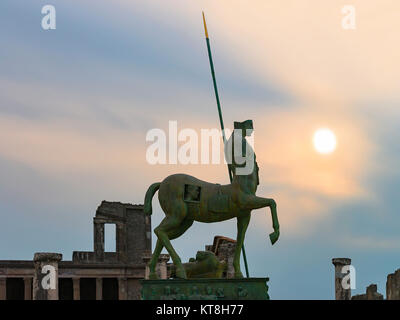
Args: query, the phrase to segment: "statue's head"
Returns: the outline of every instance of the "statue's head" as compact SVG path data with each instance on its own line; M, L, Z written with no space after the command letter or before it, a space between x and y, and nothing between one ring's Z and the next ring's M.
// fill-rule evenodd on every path
M234 129L241 129L243 134L243 136L251 136L252 133L254 129L253 126L253 121L251 120L246 120L242 122L239 122L235 121L234 124Z

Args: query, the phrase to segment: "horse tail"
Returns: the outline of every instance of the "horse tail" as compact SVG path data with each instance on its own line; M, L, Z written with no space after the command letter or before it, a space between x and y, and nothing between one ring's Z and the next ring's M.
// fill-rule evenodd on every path
M159 182L155 183L153 183L148 189L145 195L144 206L144 211L145 215L151 215L152 213L152 198L159 188L161 183Z

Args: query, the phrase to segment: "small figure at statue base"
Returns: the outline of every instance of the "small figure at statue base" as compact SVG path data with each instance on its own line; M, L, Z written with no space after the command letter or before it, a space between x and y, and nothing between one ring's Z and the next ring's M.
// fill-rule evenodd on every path
M191 258L187 263L182 264L186 273L187 279L200 278L222 278L223 274L226 270L226 262L220 262L217 258L213 252L207 251L198 251L195 259ZM178 278L176 275L176 268L173 264L170 269L170 278Z

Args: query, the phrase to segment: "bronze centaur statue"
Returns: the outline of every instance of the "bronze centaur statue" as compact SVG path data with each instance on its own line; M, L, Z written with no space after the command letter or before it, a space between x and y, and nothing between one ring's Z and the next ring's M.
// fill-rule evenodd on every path
M152 258L149 264L150 273L149 279L157 279L155 269L161 250L165 247L172 259L175 266L176 277L186 279L187 277L180 258L169 241L179 237L196 221L208 223L228 220L237 217L237 241L233 264L236 278L243 278L240 268L240 255L245 235L250 219L251 210L265 207L269 207L271 211L274 232L269 235L272 245L278 240L280 234L275 200L268 198L263 198L255 195L258 183L258 168L254 154L252 170L250 174L237 174L238 165L233 161L229 166L233 175L232 184L222 185L210 183L185 174L174 174L167 177L161 182L153 183L148 189L145 196L144 211L147 215L152 215L152 199L157 189L160 205L166 216L154 231L158 238ZM251 149L244 136L252 134L252 121L248 120L241 123L235 122L235 126L242 129L242 141L246 146L247 150ZM233 141L234 133L229 140Z

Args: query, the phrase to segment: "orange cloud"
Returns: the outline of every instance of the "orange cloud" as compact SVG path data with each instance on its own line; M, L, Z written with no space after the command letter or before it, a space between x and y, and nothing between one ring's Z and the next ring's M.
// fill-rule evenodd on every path
M261 177L267 182L300 190L304 192L313 192L317 194L336 198L361 196L367 193L362 181L369 173L370 165L368 161L371 153L371 144L362 125L350 117L342 114L336 115L329 115L302 108L296 111L286 112L277 112L266 115L260 115L256 120L255 142L258 160L262 169ZM312 136L318 127L328 127L336 134L338 142L337 148L332 154L322 155L316 152L312 144Z
M368 140L363 134L362 127L354 121L345 121L343 115L332 115L328 118L317 113L309 112L305 109L294 111L268 113L262 112L255 116L255 149L260 169L260 185L258 193L260 196L271 197L277 200L282 224L292 232L303 232L304 221L312 220L316 221L327 214L331 201L365 196L369 193L362 182L369 170L368 158L371 151ZM118 129L93 125L90 131L78 126L72 129L69 121L43 122L36 122L13 117L1 117L0 122L0 145L1 155L15 161L21 162L49 175L75 178L81 174L93 176L123 193L134 187L136 194L131 196L141 201L148 186L155 181L160 181L170 174L180 172L193 175L201 179L223 184L228 182L226 166L222 163L218 165L149 165L145 158L146 149L150 144L145 142L145 132ZM312 144L312 133L320 126L329 126L338 137L338 146L336 151L329 155L321 155L314 150ZM178 121L178 130L188 127L193 128L200 134L200 128L208 128L205 122L186 121L184 125ZM162 128L167 132L168 122Z

